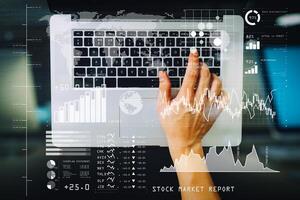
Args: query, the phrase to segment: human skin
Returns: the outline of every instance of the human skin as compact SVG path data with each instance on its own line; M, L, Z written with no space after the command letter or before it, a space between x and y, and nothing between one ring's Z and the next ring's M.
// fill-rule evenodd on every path
M202 157L204 156L202 144L202 139L212 126L222 109L215 109L215 112L209 118L205 117L208 110L214 103L214 99L222 94L223 94L221 81L216 75L211 73L205 63L199 61L199 55L196 49L192 49L190 54L185 76L181 87L178 93L175 97L172 97L171 92L171 82L166 72L160 71L159 76L160 83L159 86L159 93L158 97L157 110L160 116L160 122L166 136L170 154L174 163L183 155L187 155L192 151ZM190 200L196 199L215 200L219 199L219 195L214 192L209 192L207 188L214 185L209 172L177 172L177 176L181 187L203 186L205 189L201 192L181 192L182 199L185 200L189 199ZM166 109L184 98L191 106L197 104L200 108L199 112L192 112L185 105L180 105L178 112L174 113L170 112L165 116L160 115Z

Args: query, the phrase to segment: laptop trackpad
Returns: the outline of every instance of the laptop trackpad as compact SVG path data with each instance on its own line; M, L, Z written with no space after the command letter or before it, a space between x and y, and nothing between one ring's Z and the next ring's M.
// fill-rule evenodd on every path
M120 123L120 138L131 138L132 136L144 138L164 138L163 133L160 127L159 119L159 115L156 111L156 98L142 98L138 100L132 99L128 102L120 102L119 110L120 114L119 113Z

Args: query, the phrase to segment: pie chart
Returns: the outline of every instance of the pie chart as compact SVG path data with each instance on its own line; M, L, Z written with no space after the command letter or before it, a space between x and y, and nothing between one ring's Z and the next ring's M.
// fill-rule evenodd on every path
M53 179L56 177L56 173L52 170L50 171L48 171L47 174L48 179L54 180Z
M47 163L47 167L50 169L54 168L56 165L55 161L53 160L49 160Z
M49 181L47 184L47 188L50 190L54 189L55 187L55 182L53 181Z

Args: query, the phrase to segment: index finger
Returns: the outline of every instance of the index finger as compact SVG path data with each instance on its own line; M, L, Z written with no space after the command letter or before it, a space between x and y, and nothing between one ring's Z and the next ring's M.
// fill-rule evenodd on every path
M179 97L185 96L187 99L188 97L191 102L195 94L195 88L197 85L199 77L200 65L199 59L198 57L199 55L196 48L192 48L189 57L188 64L184 78L182 85L178 94Z

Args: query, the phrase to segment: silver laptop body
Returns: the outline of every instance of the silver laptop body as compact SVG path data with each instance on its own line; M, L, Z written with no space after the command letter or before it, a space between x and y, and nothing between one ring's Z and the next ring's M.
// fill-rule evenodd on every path
M133 20L117 19L89 20L71 20L71 15L52 15L50 22L51 76L52 142L57 147L90 147L113 146L157 145L166 146L166 141L159 123L158 113L156 111L156 101L158 93L158 81L157 77L159 68L166 68L172 80L173 87L172 92L176 93L181 84L190 47L196 47L204 60L214 73L218 74L222 80L224 89L231 95L230 107L235 113L224 111L217 120L213 127L205 137L202 145L211 146L240 145L242 133L242 121L241 112L243 72L243 20L239 15L223 16L223 20L217 21L160 20ZM216 43L216 38L220 39L221 43Z

